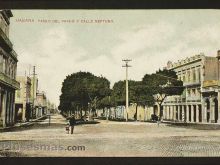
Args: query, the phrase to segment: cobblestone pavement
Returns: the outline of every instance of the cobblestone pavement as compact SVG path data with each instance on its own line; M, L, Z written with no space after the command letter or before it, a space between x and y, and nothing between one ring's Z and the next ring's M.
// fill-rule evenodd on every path
M65 128L66 120L59 115L54 115L51 119L51 126L48 125L48 119L42 122L38 122L35 126L20 131L6 132L0 133L0 156L81 156L160 156L164 157L171 156L216 156L220 156L220 130L199 130L186 127L174 127L166 124L162 124L158 127L156 123L132 122L124 122L102 121L98 124L77 125L74 130L74 134L67 134Z

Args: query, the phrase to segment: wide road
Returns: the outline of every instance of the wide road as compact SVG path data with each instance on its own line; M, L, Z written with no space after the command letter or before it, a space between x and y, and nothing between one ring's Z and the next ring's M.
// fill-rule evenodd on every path
M171 156L220 156L220 130L201 130L183 127L176 127L165 124L160 124L159 128L156 123L130 122L123 122L101 121L97 124L90 124L78 125L75 127L74 134L67 134L65 128L66 120L59 114L51 116L51 123L50 127L47 120L38 123L31 127L11 132L4 132L0 133L0 156L30 156L34 157L43 156L68 156L72 157L79 156L160 156L164 157Z

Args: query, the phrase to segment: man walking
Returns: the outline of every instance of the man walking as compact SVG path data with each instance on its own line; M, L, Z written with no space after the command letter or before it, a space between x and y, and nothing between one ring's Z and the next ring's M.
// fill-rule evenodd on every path
M75 116L73 114L69 121L70 124L71 134L73 134L75 122Z

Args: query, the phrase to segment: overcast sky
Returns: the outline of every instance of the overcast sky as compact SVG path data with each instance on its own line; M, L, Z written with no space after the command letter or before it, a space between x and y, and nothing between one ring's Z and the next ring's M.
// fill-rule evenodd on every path
M131 66L129 69L129 79L140 80L147 73L151 73L165 66L168 60L175 61L198 54L202 52L206 55L211 56L216 56L217 49L220 49L220 10L11 10L14 16L11 20L10 34L10 38L14 45L14 48L18 55L18 75L28 74L29 66L36 65L36 71L38 75L40 90L45 91L49 99L59 105L59 99L62 82L68 74L80 71L89 71L98 76L102 75L109 79L112 86L116 81L125 79L125 68L122 68L123 63L121 59L126 58L132 59ZM113 20L113 23L41 23L37 21L42 19L53 20ZM18 19L34 19L34 22L19 22Z

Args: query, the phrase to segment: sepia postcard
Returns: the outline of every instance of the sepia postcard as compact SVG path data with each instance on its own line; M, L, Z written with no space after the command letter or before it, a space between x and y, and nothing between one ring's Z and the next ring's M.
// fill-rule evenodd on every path
M210 9L179 9L153 10L149 9L135 10L122 10L52 9L48 10L42 9L31 10L1 9L0 14L0 157L136 157L220 157L220 151L220 27L220 10Z

